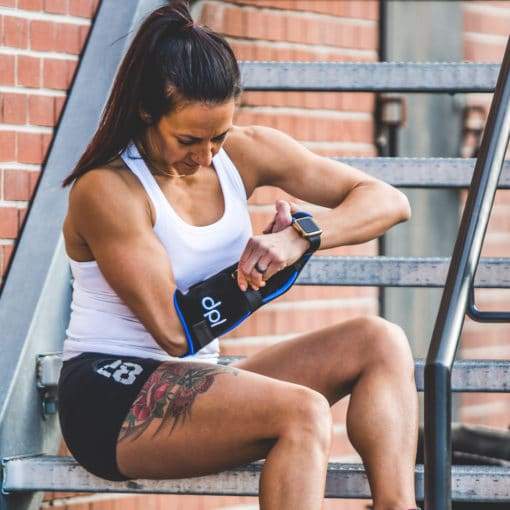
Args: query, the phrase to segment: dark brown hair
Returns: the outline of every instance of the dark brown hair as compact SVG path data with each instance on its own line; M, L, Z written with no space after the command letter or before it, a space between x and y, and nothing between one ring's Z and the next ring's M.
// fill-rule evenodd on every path
M117 73L110 96L103 111L99 126L90 143L70 175L62 181L63 188L91 169L107 164L119 156L132 139L136 141L141 154L149 162L154 173L168 175L164 168L164 161L150 157L147 148L146 130L149 126L158 122L161 117L190 102L204 102L210 104L220 104L229 100L238 98L241 93L240 74L235 55L226 40L206 26L195 24L189 12L188 0L174 0L154 11L143 22L125 55Z

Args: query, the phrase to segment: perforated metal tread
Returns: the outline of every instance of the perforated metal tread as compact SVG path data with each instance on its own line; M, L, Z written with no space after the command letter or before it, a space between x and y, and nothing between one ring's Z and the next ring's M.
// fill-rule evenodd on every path
M454 365L452 376L452 391L463 392L510 392L510 361L502 360L457 360ZM62 360L61 353L39 354L37 365L38 383L39 388L51 388L56 386L61 368ZM417 359L415 363L415 378L418 391L424 391L424 368L425 360ZM225 356L219 358L219 363L226 365L244 357L236 356Z
M4 470L3 493L11 493L23 491L96 492L149 493L220 495L235 495L254 496L258 494L259 478L264 461L260 461L231 470L209 476L175 480L133 480L125 482L110 482L92 475L85 470L71 457L64 457L40 455L4 459L3 464ZM510 467L476 466L454 466L452 474L453 499L460 501L510 501ZM370 493L363 466L359 464L346 464L331 462L329 466L325 494L327 498L370 498ZM423 498L423 465L418 465L416 469L416 490L418 500Z
M476 161L474 158L417 158L395 157L354 157L349 158L343 157L332 157L332 159L346 163L394 186L405 188L466 188L470 185ZM510 159L504 162L498 185L498 189L510 189Z
M240 65L243 86L246 90L297 91L364 91L393 92L489 92L494 91L500 66L496 64L476 63L425 63L403 62L354 63L346 62L266 62L242 61Z

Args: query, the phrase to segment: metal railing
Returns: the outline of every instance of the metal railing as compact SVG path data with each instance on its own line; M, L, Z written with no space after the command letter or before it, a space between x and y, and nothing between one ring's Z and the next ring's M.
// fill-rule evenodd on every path
M451 374L466 313L467 306L485 234L508 144L510 131L510 37L505 52L480 149L454 249L425 367L425 510L451 510L451 461L452 457L451 434Z

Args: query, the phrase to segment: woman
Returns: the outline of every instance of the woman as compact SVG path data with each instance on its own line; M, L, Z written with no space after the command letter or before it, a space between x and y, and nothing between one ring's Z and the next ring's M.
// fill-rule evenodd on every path
M301 257L311 243L290 226L291 204L279 200L274 220L260 236L252 234L246 201L258 186L277 186L296 197L331 209L314 218L322 229L320 249L364 242L383 234L391 226L409 218L409 204L401 192L349 166L317 156L280 131L260 126L240 127L231 124L240 91L237 61L225 40L207 28L194 23L184 2L180 1L154 11L142 24L120 67L98 131L64 186L73 183L63 231L74 279L72 314L64 346L64 363L59 383L59 415L64 437L75 458L90 472L113 481L137 478L181 478L206 475L266 458L260 481L260 503L262 509L319 509L323 500L332 431L331 405L351 393L347 422L349 438L365 462L376 510L414 508L414 465L417 437L417 399L413 374L414 362L402 329L380 318L358 318L295 337L226 367L217 365L218 338L191 357L186 355L187 345L171 299L176 288L183 291L239 260L238 284L241 289L262 287L271 276Z

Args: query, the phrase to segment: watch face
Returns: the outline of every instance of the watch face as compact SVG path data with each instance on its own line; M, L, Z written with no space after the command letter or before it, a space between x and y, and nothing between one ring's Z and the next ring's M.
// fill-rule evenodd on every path
M307 217L305 217L298 220L300 225L303 229L306 234L310 234L319 232L321 230L320 229L312 219Z

